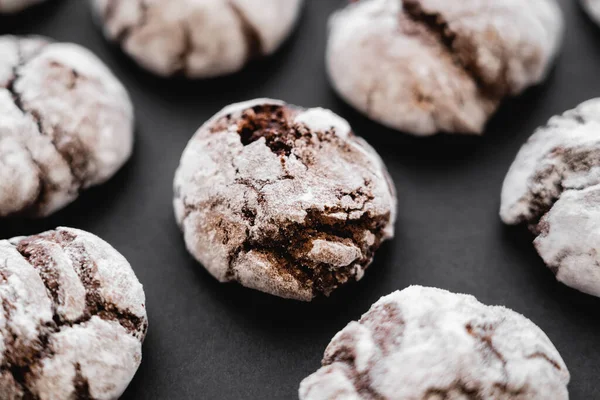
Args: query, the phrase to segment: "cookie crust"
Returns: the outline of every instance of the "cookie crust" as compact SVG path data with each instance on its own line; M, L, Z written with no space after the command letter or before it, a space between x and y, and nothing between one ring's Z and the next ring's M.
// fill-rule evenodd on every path
M300 13L303 0L204 0L200 1L178 0L163 1L151 0L90 0L96 17L108 39L116 43L141 66L160 76L182 75L191 78L209 78L232 73L241 70L250 60L272 54L290 34Z
M33 236L0 241L0 297L3 311L0 320L1 365L0 372L0 390L2 398L13 399L116 399L123 393L141 363L141 346L148 327L143 289L127 261L108 244L90 233L69 228L58 229Z
M436 0L362 0L351 4L331 17L327 54L328 73L335 89L344 100L374 120L395 129L421 136L431 135L439 132L481 134L488 119L493 114L503 98L519 94L528 87L543 81L562 42L564 24L561 12L555 0L538 0L523 2L519 0L478 0L458 1Z
M227 107L200 128L186 148L175 178L175 212L189 250L204 267L221 282L238 281L243 285L282 297L308 301L320 294L328 295L337 287L351 280L360 280L381 242L393 236L396 203L394 187L380 158L366 142L352 133L348 123L328 110L299 108L276 100L259 99Z
M597 240L600 235L600 229L596 225L596 195L600 188L600 99L594 99L583 103L577 107L551 119L546 126L539 128L521 149L506 176L502 191L500 217L508 225L527 224L537 237L534 242L539 254L560 281L583 292L600 296L600 258L597 254Z
M358 322L351 322L333 338L325 352L322 368L301 382L299 393L301 400L382 399L501 399L505 400L546 399L568 399L567 385L570 379L569 372L558 352L545 334L530 320L509 309L483 305L471 296L452 293L438 289L413 286L381 298Z
M24 215L38 217L47 216L69 204L86 188L100 184L111 178L130 156L133 144L133 109L126 90L101 61L87 50L75 44L55 43L40 37L1 36L0 41L0 117L0 216Z

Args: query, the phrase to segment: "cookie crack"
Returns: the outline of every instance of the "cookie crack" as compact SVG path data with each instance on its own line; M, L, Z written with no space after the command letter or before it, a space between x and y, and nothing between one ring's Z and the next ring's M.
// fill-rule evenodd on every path
M49 138L50 142L69 169L72 180L72 185L76 188L74 193L79 193L84 186L84 180L77 171L72 157L60 149L54 138L45 130L43 118L37 111L28 109L25 105L21 94L15 86L20 77L19 70L29 62L25 61L22 52L21 43L17 43L18 60L17 64L13 67L13 74L12 78L8 83L5 88L11 95L14 104L25 116L29 116L36 125L39 134ZM30 212L24 210L28 208L39 208L44 202L54 186L44 173L45 170L33 155L29 148L25 145L24 147L29 154L32 161L37 167L39 172L38 176L40 188L37 198L21 212ZM74 70L70 68L73 79L69 85L70 90L74 88L80 75ZM60 66L66 68L65 66L58 64ZM29 59L34 58L37 54Z
M548 155L554 158L553 163L544 169L537 171L531 179L532 182L546 182L535 190L530 190L527 203L530 217L522 216L520 222L527 222L531 231L535 234L544 236L547 232L548 227L544 220L544 216L550 211L565 192L570 191L581 191L599 185L600 183L569 187L565 187L563 183L567 178L567 173L580 172L585 172L600 164L600 151L582 151L578 149L567 149L560 147L553 149Z
M492 337L493 333L489 332L497 328L490 326L476 327L469 323L465 328L468 334L477 340L492 354L504 365L506 365L506 360L502 354L497 350L493 343ZM479 329L483 332L478 332Z
M280 227L277 235L256 240L251 238L248 231L247 239L230 253L228 270L232 273L235 268L235 261L242 252L247 253L254 251L266 256L274 267L280 268L282 273L292 276L305 288L316 294L321 294L328 296L336 288L356 275L356 266L366 268L381 243L381 233L389 218L389 214L372 217L366 212L358 219L340 220L329 216L326 211L314 209L307 209L305 219L302 223L292 222ZM326 263L311 261L304 256L311 251L313 241L318 239L343 243L351 243L361 251L361 257L346 266L336 267ZM371 232L375 238L371 245L364 245L362 238L365 232Z
M340 363L346 365L350 374L345 374L352 382L352 384L357 393L361 394L361 398L365 398L371 400L386 400L387 398L378 392L376 388L373 385L368 368L363 372L358 371L355 364L356 357L353 349L346 347L342 347L329 359L323 361L323 366L331 365L335 363Z
M2 298L2 310L6 324L7 335L5 335L3 361L0 367L0 372L6 372L10 373L14 381L22 392L23 398L33 400L39 400L39 397L32 392L28 384L29 375L34 367L38 366L42 359L52 353L48 346L50 332L47 330L52 328L41 324L40 331L37 338L26 346L20 339L20 334L14 331L10 323L14 306L8 302L6 298ZM0 275L3 283L7 282L8 277L3 271ZM5 259L5 265L9 262Z
M38 171L39 190L37 194L28 205L24 206L20 211L16 212L16 214L26 213L35 208L39 208L45 201L48 194L53 186L44 173L44 169L42 166L34 156L29 147L25 144L23 148L29 155L30 159L36 167ZM20 43L17 43L18 62L13 68L11 80L8 83L5 88L10 94L13 100L14 105L25 115L29 115L37 127L38 131L41 135L42 129L42 124L40 119L35 115L27 111L24 106L20 93L16 90L15 85L18 78L18 69L24 65L24 62Z
M525 357L528 359L541 358L545 360L549 363L551 364L551 366L560 371L563 370L558 362L551 358L546 354L542 352L536 352Z
M53 319L45 323L39 323L37 337L25 344L18 333L11 328L14 306L2 297L2 310L6 324L6 330L3 362L0 366L0 372L7 372L11 374L15 383L22 391L24 399L39 400L39 396L32 392L30 379L33 372L43 367L42 362L46 359L56 356L51 344L52 336L60 332L63 328L77 326L88 322L94 315L106 320L116 320L130 334L141 339L145 333L147 326L142 319L107 302L95 304L95 308L87 310L80 318L70 321L62 319L57 313L57 305L60 304L58 274L52 274L53 261L40 243L40 251L35 251L32 247L38 238L49 239L63 248L74 241L75 236L66 232L57 232L51 238L40 236L32 237L22 241L17 245L13 245L17 251L32 267L39 275L52 301ZM93 399L90 393L88 379L82 375L80 365L76 363L73 383L75 390L75 394L78 399ZM0 271L0 285L9 281L6 271ZM88 285L83 284L86 289L86 302L89 301Z
M237 132L243 145L247 146L263 138L264 144L275 154L279 156L283 169L287 171L286 161L292 158L298 161L308 170L311 163L311 159L297 150L303 143L307 145L313 143L321 148L324 143L334 143L343 148L343 142L338 138L334 128L323 131L312 131L303 124L295 123L293 119L295 110L279 105L258 105L244 111L237 122ZM228 123L231 115L222 117L222 124L218 120L216 125L220 127L227 121ZM295 179L292 175L288 173L282 179Z
M481 70L475 58L475 49L466 49L461 53L457 45L458 34L450 28L449 23L441 13L431 12L427 12L420 3L421 0L405 0L402 2L404 13L409 19L425 28L436 37L442 46L450 56L455 64L461 68L471 79L474 82L482 96L488 99L496 101L503 97L508 90L507 77L508 64L503 63L499 83L491 84L485 81Z
M507 361L500 351L497 349L493 343L493 335L495 331L502 322L498 323L500 324L494 325L475 326L469 322L465 327L467 333L475 339L480 342L483 347L494 357L501 363L504 382L495 383L494 386L507 393L518 395L523 393L522 389L513 390L508 387L508 383L509 375L507 369Z
M96 316L104 320L116 321L131 335L139 339L144 338L147 328L147 323L141 318L127 310L122 310L114 304L107 301L99 292L100 283L94 278L94 274L89 271L98 270L95 262L88 257L82 247L78 247L73 242L76 237L66 232L57 232L50 235L42 236L34 236L23 241L15 247L18 252L36 271L45 285L53 301L52 310L55 327L58 331L65 326L72 327L86 323ZM58 244L70 260L74 270L86 292L85 298L86 308L83 314L79 318L72 320L63 319L57 312L57 306L61 303L58 295L60 286L59 276L57 272L52 273L51 256L45 252L44 245L35 243L37 239L46 240ZM74 257L73 253L79 254L80 258ZM73 251L66 251L67 247Z
M175 74L185 75L188 68L188 60L194 49L194 45L193 43L191 29L186 18L180 22L180 28L181 28L183 37L182 48L175 62L176 66L175 70Z
M73 379L74 395L77 400L94 400L90 392L90 390L88 378L84 377L81 370L81 366L78 362L75 365L75 375Z
M303 134L290 123L290 117L287 110L283 106L277 105L259 105L244 111L241 116L237 124L237 132L243 145L247 146L263 138L267 147L275 154L282 156L290 156L295 146L295 140L302 138Z
M239 6L232 0L228 0L227 3L229 7L236 16L239 22L242 33L246 42L246 59L251 60L255 59L262 55L264 51L264 47L260 33L257 28L253 25Z
M119 43L123 43L127 41L135 31L139 30L147 24L149 7L144 0L138 0L138 6L141 12L140 20L135 23L128 26L123 27L123 29L115 34L115 40ZM110 18L112 19L116 13L117 7L121 2L115 0L111 0L115 3L111 11ZM111 21L108 18L107 21Z
M13 66L12 71L12 78L5 87L9 92L13 98L13 102L18 109L25 115L29 115L37 125L39 133L43 133L42 121L39 114L27 110L23 103L23 101L20 93L16 90L15 85L19 78L19 70L27 63L24 58L22 49L20 41L17 40L16 44L17 56L17 63Z

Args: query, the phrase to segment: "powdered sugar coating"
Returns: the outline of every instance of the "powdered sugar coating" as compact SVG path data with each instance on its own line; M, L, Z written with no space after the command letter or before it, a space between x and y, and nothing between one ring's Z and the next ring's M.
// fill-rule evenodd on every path
M59 229L34 236L0 241L0 294L4 311L0 316L0 392L4 398L66 399L71 398L116 399L123 393L141 363L141 347L147 328L144 292L129 264L118 252L105 242L90 233L70 228Z
M600 1L598 0L579 0L582 5L584 9L593 20L598 24L600 24Z
M206 78L237 72L251 59L273 53L289 35L299 15L303 0L172 0L168 1L152 0L91 0L95 14L102 25L106 37L116 42L143 67L158 75L167 76L182 74L191 78Z
M327 56L327 65L330 78L336 91L350 104L374 120L393 128L417 135L429 135L441 132L451 132L479 134L504 97L518 94L528 87L543 81L560 46L563 34L563 18L555 0L476 0L458 1L436 0L362 0L351 4L331 17Z
M487 306L468 295L455 294L438 289L413 286L402 291L398 291L382 298L357 322L351 322L333 338L325 352L322 368L301 383L299 392L301 400L372 399L464 399L468 398L506 400L541 400L568 399L567 385L571 377L564 362L547 336L532 322L518 313L503 307Z
M204 267L221 282L237 281L245 286L283 297L307 301L320 294L327 295L338 286L352 280L360 280L382 241L393 236L396 207L395 190L381 159L367 143L353 134L347 122L330 111L316 108L307 110L270 99L258 99L227 107L201 127L187 146L175 177L175 212L189 250Z
M519 152L506 177L502 191L500 216L506 224L527 223L533 232L540 235L535 242L539 253L560 281L584 292L600 296L600 271L597 254L594 195L600 187L600 99L592 99L559 116L553 117L547 125L537 130Z
M0 13L7 13L5 14L15 13L23 10L31 6L42 3L47 0L0 0Z
M74 200L83 189L100 184L111 178L130 156L133 144L133 109L126 90L101 61L87 50L75 44L53 43L42 38L3 36L0 40L0 52L3 56L0 64L0 174L0 216L23 214L34 216L46 216L60 209Z
M600 297L600 259L598 243L600 236L600 212L599 208L600 192L600 184L581 190L570 190L563 193L550 210L543 218L540 224L540 235L535 239L534 244L540 255L548 266L555 274L558 280L569 286L589 294Z

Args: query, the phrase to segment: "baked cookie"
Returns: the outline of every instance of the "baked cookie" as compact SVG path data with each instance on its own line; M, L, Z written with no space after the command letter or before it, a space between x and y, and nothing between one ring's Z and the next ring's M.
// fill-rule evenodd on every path
M502 191L500 216L507 225L527 224L537 237L534 242L539 254L561 282L586 293L600 296L600 256L597 251L600 238L600 228L598 202L600 198L600 98L586 102L560 116L553 117L547 125L538 129L519 152L506 177Z
M379 156L364 140L354 135L347 122L330 111L319 108L305 109L267 98L228 106L202 126L191 140L183 154L174 182L175 192L174 206L177 220L183 230L187 247L194 257L220 282L236 281L245 286L286 298L309 301L318 294L328 295L337 287L349 281L361 279L381 242L393 236L396 204L395 189Z
M33 5L41 3L47 0L0 0L0 13L6 13L6 14L18 12Z
M0 241L0 297L3 306L0 315L0 340L2 344L0 376L0 399L116 399L124 392L141 362L141 350L147 327L144 291L128 262L110 245L89 233L67 227L33 236Z
M598 24L600 24L600 0L580 0L581 3L584 9L590 17L591 18Z
M299 392L301 400L443 399L556 400L568 399L567 385L570 379L568 370L560 355L543 331L528 319L508 308L483 305L472 296L452 293L438 289L414 286L381 298L358 322L352 322L335 336L325 351L322 368L301 383Z
M208 78L237 72L252 59L272 54L290 34L298 18L303 0L171 0L167 1L149 0L91 0L94 11L108 39L115 42L141 66L156 74L163 76L182 75L192 78Z
M443 132L481 134L489 118L495 111L503 98L519 94L529 86L539 83L545 78L559 48L563 34L563 20L561 12L555 0L470 0L460 1L438 0L364 0L354 2L332 16L326 57L330 79L339 95L350 104L374 120L395 129L422 136Z
M0 155L0 216L16 215L47 216L73 201L83 189L103 183L115 174L130 156L133 142L133 109L126 90L101 61L89 51L75 44L54 43L41 38L0 36Z

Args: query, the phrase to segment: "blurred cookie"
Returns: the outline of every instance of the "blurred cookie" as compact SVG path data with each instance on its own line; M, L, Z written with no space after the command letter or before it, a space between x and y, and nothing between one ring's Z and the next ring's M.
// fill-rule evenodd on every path
M429 135L441 132L479 134L504 97L518 95L529 86L539 83L545 78L559 48L563 34L563 20L561 12L555 0L473 0L459 1L437 0L362 0L350 4L332 16L326 57L330 79L339 95L350 104L374 120L395 129L418 135Z
M600 239L600 223L598 218L600 194L600 99L594 99L584 103L560 116L553 117L546 126L539 128L520 150L505 179L502 191L500 216L506 224L514 225L525 223L538 236L534 242L538 252L560 281L583 292L600 296L600 257L597 244Z
M156 74L163 76L182 75L192 78L205 78L223 75L239 71L252 59L272 54L289 35L298 18L303 0L173 0L167 1L145 0L91 0L94 11L103 28L106 37L117 44L141 66Z
M308 301L318 295L328 295L337 287L347 282L361 279L381 242L392 237L396 205L395 190L381 159L365 141L353 134L347 122L330 111L318 108L304 109L275 100L259 99L227 107L202 126L188 144L175 177L175 212L189 250L206 269L221 282L236 281L245 286L283 297Z
M335 336L325 351L323 367L302 382L299 391L301 400L444 399L567 400L570 375L560 355L543 331L528 319L509 309L484 305L471 296L451 293L444 290L414 286L381 298L358 322L352 322Z
M124 392L141 362L141 350L147 327L144 291L128 262L109 244L89 233L67 227L33 236L0 241L0 297L3 307L0 319L0 342L2 346L0 377L0 399L116 399Z
M115 174L130 156L133 143L133 109L126 90L102 62L89 51L75 44L54 43L42 38L2 36L0 40L0 157L0 216L16 215L47 216L73 201L83 189L103 183Z
M15 13L23 10L28 7L47 1L45 0L0 0L0 13L7 13L5 14Z
M600 24L600 0L580 0L581 3L584 9L593 20L598 24Z

